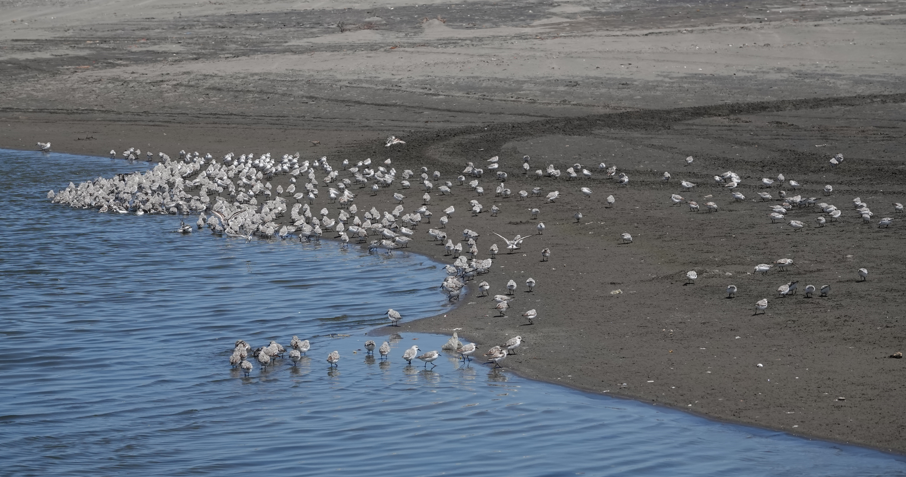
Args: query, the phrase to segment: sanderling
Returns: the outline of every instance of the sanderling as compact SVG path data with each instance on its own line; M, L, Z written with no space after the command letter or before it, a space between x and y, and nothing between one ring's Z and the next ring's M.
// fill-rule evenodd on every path
M901 213L904 211L904 207L902 203L893 203L894 208L896 213Z
M508 340L504 346L508 354L516 355L517 354L513 351L522 344L522 336L517 336Z
M544 229L546 228L543 222L539 222L536 228L537 228L538 233L539 235L543 234Z
M235 368L237 366L241 363L243 359L242 359L241 355L238 350L234 350L230 357L230 361L231 367Z
M803 222L797 220L793 220L789 222L789 225L795 230L800 230L805 226Z
M456 352L460 354L461 360L465 361L466 360L471 361L470 355L476 351L476 346L473 342L460 347L456 349Z
M805 290L805 297L810 298L815 291L816 290L816 286L810 284L805 287L804 292Z
M259 363L262 367L262 369L266 371L266 369L271 360L267 353L263 352L263 349L257 353L255 357L256 357Z
M794 265L793 264L793 260L788 258L783 258L776 260L775 263L781 271L786 271L786 267Z
M488 362L495 361L495 368L500 367L499 361L505 358L507 354L506 350L502 349L498 346L495 346L488 351L485 355L489 360Z
M253 365L248 361L247 360L243 360L240 364L240 368L244 371L246 377L248 377L250 373L253 369Z
M507 294L510 295L514 294L515 291L517 287L517 285L515 281L511 279L511 280L508 281L507 286Z
M390 147L394 145L401 144L407 144L403 141L392 135L387 138L386 142L385 147Z
M301 362L301 354L298 350L294 349L290 351L289 355L294 367L300 360Z
M535 309L531 309L522 314L522 316L529 320L529 324L533 325L533 320L536 319L537 315L537 311Z
M880 220L878 226L879 228L882 227L888 228L891 223L893 219L889 217L885 217Z
M756 310L755 314L757 314L760 309L764 314L768 305L768 301L766 297L755 304Z
M683 201L684 203L684 198L681 196L677 194L672 194L671 196L671 200L673 203L673 205L677 205L682 203Z
M574 215L574 216L576 223L580 223L581 222L583 218L583 214L580 212L576 212Z
M663 174L662 179L663 182L667 182L670 180L671 176L669 172L665 171Z
M333 367L333 366L337 366L337 364L340 358L339 352L335 350L329 354L327 358L327 362Z
M696 184L688 181L682 180L681 185L685 191L689 191L690 190L696 186Z
M383 359L387 357L390 351L390 346L389 342L385 341L386 342L383 342L379 349L380 358Z
M821 216L820 216L816 218L816 221L818 225L818 227L824 227L826 223L826 221L825 217Z
M507 301L504 301L496 303L495 308L496 310L500 312L499 316L504 317L506 316L506 309L507 311L509 305Z
M530 236L523 237L517 234L512 240L507 239L501 235L495 232L495 236L496 235L507 242L508 253L510 253L517 249L519 249L522 243L526 239Z
M402 317L401 317L400 313L392 309L388 309L387 316L391 322L391 326L398 326L398 322L400 321Z
M688 280L686 284L694 284L695 281L698 277L697 273L694 270L692 271L687 272L686 276Z
M486 281L482 281L479 285L479 289L481 293L480 297L481 296L486 296L490 287L489 283Z
M425 369L427 366L427 364L432 363L432 368L437 367L433 363L440 355L437 351L430 351L421 355L416 358L425 362Z
M825 195L829 195L833 192L833 188L832 186L828 184L829 185L825 185L824 190Z
M609 195L606 199L608 208L613 206L615 202L615 199L613 195Z
M51 143L50 142L44 143L40 142L36 142L38 147L41 152L50 152L51 147Z
M373 354L374 348L375 350L376 345L375 341L371 340L367 340L364 345L367 354Z
M687 166L692 164L694 160L692 156L688 156L685 160Z
M528 289L528 292L532 292L536 282L533 278L529 277L526 281L526 285Z
M830 285L824 284L820 289L820 296L823 297L827 297L830 291Z
M414 345L405 351L402 357L411 365L411 361L416 358L417 355L420 350L416 345Z
M630 233L626 233L625 232L621 234L621 237L622 243L626 244L631 243L633 242L633 238Z
M592 192L590 188L586 187L581 187L580 190L586 197L590 197L592 194Z
M728 298L734 298L736 293L737 293L737 286L732 284L727 287L727 290Z
M867 278L868 274L868 270L865 268L860 268L858 271L858 273L861 279L861 281L865 281Z
M541 253L542 257L542 261L546 261L549 259L551 252L549 248L546 247L542 249Z

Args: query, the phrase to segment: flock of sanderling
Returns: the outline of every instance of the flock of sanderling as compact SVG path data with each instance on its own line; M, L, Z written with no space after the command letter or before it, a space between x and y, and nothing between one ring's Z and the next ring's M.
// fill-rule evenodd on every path
M282 359L287 350L284 346L273 340L266 346L259 347L253 350L245 340L237 340L229 359L231 367L240 369L248 377L254 368L249 356L258 363L264 373L278 359ZM501 367L499 362L509 355L515 355L515 349L521 345L524 339L520 336L516 336L505 343L491 348L483 355L497 368ZM403 352L402 358L411 366L413 360L419 360L423 362L426 369L429 364L436 368L435 362L441 355L438 351L434 350L419 354L421 350L416 344ZM471 362L471 356L478 350L475 343L462 344L455 335L444 347L456 353L464 364ZM290 342L289 356L292 366L296 366L311 349L310 341L293 336ZM381 361L388 359L391 351L390 341L384 341L379 348L374 340L368 340L363 344L367 355L372 357L376 348ZM339 351L333 350L326 356L326 361L330 367L337 367L340 360Z
M53 202L123 214L198 214L197 229L208 228L216 235L287 239L293 237L306 241L317 241L326 235L347 247L349 242L368 243L369 252L385 251L391 256L394 250L407 247L421 224L431 224L435 214L428 207L433 194L449 195L458 189L467 189L477 197L468 201L468 211L474 216L489 211L478 201L486 192L482 180L490 175L495 198L514 198L520 201L536 196L551 204L563 197L560 189L546 192L539 186L513 193L507 186L508 173L502 170L497 155L487 160L487 165L470 162L454 180L444 180L440 172L427 169L397 171L390 159L380 162L367 159L353 163L348 160L332 163L325 157L304 161L299 153L273 157L269 154L227 154L221 158L182 151L175 160L163 153L146 152L149 161L156 157L159 162L145 173L121 174L109 179L101 178L46 194ZM467 282L489 271L500 250L496 242L488 248L488 258L479 259L478 232L465 228L460 239L449 236L447 226L458 213L452 204L438 214L437 225L426 230L431 240L444 244L445 256L452 256L453 263L445 267L448 275L440 286L452 300L457 300ZM784 221L787 214L795 209L818 210L817 228L841 219L842 211L835 206L800 194L803 185L780 174L776 179L764 178L760 180L757 200L774 202L773 188L778 187L779 204L771 203L768 214L772 222ZM593 171L577 162L563 172L552 164L532 171L529 155L522 158L522 173L526 177L578 180L600 174L622 186L629 185L629 175L601 162ZM355 202L357 193L376 195L395 185L392 210L359 210ZM746 201L746 197L738 190L743 179L736 173L729 171L714 176L715 185L728 190L734 201ZM494 310L505 317L519 284L509 279L505 294L494 296ZM254 356L263 365L283 352L278 342L255 351ZM518 252L531 236L516 235L511 239L494 232L505 243L506 253ZM496 364L522 342L517 336L515 344L491 348L486 356ZM852 200L861 223L871 223L873 212L859 197ZM247 370L251 363L244 359L249 345L239 342L231 362ZM786 257L771 264L758 264L754 272L765 274L774 266L783 271L794 263ZM686 204L693 213L703 210L698 203L674 192L669 198L673 205ZM416 346L403 357L409 361L420 358L426 365L438 358L436 352L421 354ZM405 204L414 182L423 190L420 204L407 210ZM294 360L307 350L308 343L294 340L289 357ZM315 212L314 205L326 187L327 202L339 210L333 215L328 205ZM781 296L795 294L799 281L793 280L777 289ZM705 210L713 214L720 209L711 194L705 196ZM142 159L141 150L130 148L121 154L128 160ZM699 186L689 180L679 181L684 194ZM536 309L521 314L531 325L539 317ZM391 309L386 313L393 326L401 320L401 314ZM488 296L491 284L484 280L477 286L482 296ZM796 232L806 228L805 222L793 219L788 223ZM626 231L620 235L621 244L633 244L633 236ZM695 284L699 273L693 270L686 273L687 284ZM546 247L540 249L541 262L548 260L552 251ZM588 199L595 193L585 185L577 190ZM756 313L767 310L767 298L756 303ZM191 234L193 227L183 221L177 231ZM340 355L335 351L327 358L331 366L336 366ZM401 139L389 137L386 147L405 144ZM288 186L272 185L280 175L288 178ZM884 216L877 226L889 227L894 219ZM844 163L840 154L829 160L834 167ZM476 349L463 347L461 355L466 360ZM737 285L727 287L728 298L737 296ZM530 206L531 219L537 219L541 209ZM813 284L804 287L808 298L817 290ZM531 277L524 283L530 293L536 285ZM544 234L546 226L540 222L535 226L538 235ZM605 207L613 207L617 199L609 194ZM661 181L669 185L672 175L664 171ZM495 203L489 210L496 217L501 208ZM823 187L826 197L834 193L832 185ZM820 287L821 296L828 296L830 286ZM862 280L867 279L868 271L863 268L858 272ZM903 205L894 203L894 212L902 213ZM41 150L49 150L49 143L39 143ZM684 161L687 166L695 162L691 156ZM787 186L794 192L788 194L782 187ZM581 211L573 217L581 222Z

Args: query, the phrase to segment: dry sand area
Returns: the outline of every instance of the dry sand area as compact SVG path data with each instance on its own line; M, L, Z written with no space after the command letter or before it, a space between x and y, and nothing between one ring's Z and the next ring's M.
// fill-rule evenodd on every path
M487 348L517 334L527 342L501 364L528 377L678 408L710 417L899 452L906 452L906 360L888 357L905 350L906 214L897 214L892 203L906 203L906 4L899 2L545 2L331 2L58 0L0 2L0 147L32 149L36 141L52 141L54 151L101 155L133 146L174 155L177 151L302 153L304 159L392 159L397 170L427 168L454 182L468 161L484 168L495 154L513 192L541 187L541 197L496 197L494 174L485 173L483 197L457 183L448 197L433 192L429 206L438 218L445 206L456 206L447 231L456 238L465 227L479 232L480 259L503 236L532 235L517 254L500 253L486 279L494 296L512 279L520 285L506 317L498 317L491 298L477 296L475 284L448 315L403 324L401 329L459 334ZM772 224L769 207L782 205L781 191L839 207L841 218L818 228L819 207L791 207L784 219ZM404 192L406 208L420 205L423 191L414 182L412 189L359 194L359 208L393 209L392 192ZM422 226L410 248L444 262L443 248L432 243ZM740 202L713 177L729 170L739 175ZM754 274L754 265L792 258L789 270ZM807 284L832 286L830 296L806 298L802 291ZM623 186L597 168L602 161L630 177ZM593 175L569 182L566 169L578 162ZM864 224L852 203L858 196L875 214ZM701 204L701 212L671 203L671 193ZM798 279L799 293L780 298L777 287ZM562 172L560 179L533 176L550 164ZM390 133L408 142L405 146L383 147ZM539 311L534 326L519 317L528 308ZM766 188L760 180L785 175L786 183ZM767 312L753 316L756 300L769 299ZM467 212L473 198L485 206L477 217ZM531 174L522 175L523 155L530 155ZM551 261L541 262L541 248L551 248ZM538 280L534 292L525 291L526 278ZM828 161L838 152L846 159L836 167ZM725 298L730 283L738 287L736 298ZM543 198L551 190L561 194L553 204ZM868 280L859 282L858 268L869 269ZM882 217L894 218L890 228L878 227ZM789 226L791 219L805 222L802 231ZM632 244L620 243L624 231L633 235ZM699 275L694 284L686 284L690 269ZM714 202L719 210L708 214L704 203ZM685 192L682 179L698 185Z

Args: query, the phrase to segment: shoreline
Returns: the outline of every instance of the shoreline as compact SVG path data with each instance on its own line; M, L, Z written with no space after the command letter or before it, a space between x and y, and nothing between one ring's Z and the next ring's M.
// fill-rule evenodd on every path
M517 282L516 300L505 318L496 316L489 297L478 297L473 287L448 314L403 324L401 329L442 334L454 328L476 343L498 343L518 333L527 342L502 365L527 378L684 410L713 419L901 454L906 453L906 410L898 399L906 385L886 377L900 375L906 362L887 357L902 350L906 323L899 291L906 285L903 221L890 204L906 202L903 108L906 104L905 5L871 4L868 13L792 4L770 13L741 6L704 6L693 15L677 3L647 9L635 3L539 5L531 12L474 5L467 10L400 3L392 11L274 5L250 7L228 0L224 7L199 6L178 18L176 5L112 7L118 18L86 14L83 5L18 8L0 40L0 84L8 94L0 102L0 146L31 150L35 141L52 141L52 150L105 157L109 148L173 153L181 149L222 157L227 153L299 153L308 161L327 155L329 162L391 159L396 170L428 168L455 184L450 195L431 192L432 222L417 229L410 250L442 263L450 259L425 233L451 204L456 207L446 231L455 239L464 227L478 232L478 258L486 258L497 236L529 235L519 253L500 253L486 276L494 296L512 279ZM419 207L424 190L414 178L411 189L353 189L359 209L393 209L392 192L404 193L406 211ZM818 227L816 207L790 207L784 220L773 225L767 215L782 191L834 205L844 214ZM484 196L455 181L468 161L484 168L497 155L512 197L497 197L491 170L480 179ZM777 296L777 286L794 281L833 289L829 297ZM735 200L714 175L737 172L743 200ZM228 15L236 43L221 36L222 11L241 6L258 11ZM792 257L791 271L752 272L754 265ZM864 225L850 204L855 196L871 206L873 217ZM305 12L305 26L280 27L287 13ZM622 186L597 166L603 162L630 177ZM169 31L183 27L192 20L192 38L175 38ZM48 18L63 13L73 33L65 33ZM550 165L563 173L559 179L533 176ZM540 316L531 327L518 315L534 307ZM767 312L753 317L755 301L769 299ZM407 145L385 148L384 137L401 137ZM536 188L543 193L520 200L516 191ZM321 196L311 208L338 211ZM469 200L479 200L485 210L472 217ZM566 180L568 167L581 164L576 180ZM728 284L739 286L737 298L725 299ZM552 249L549 263L539 260L542 246ZM538 280L534 292L524 291L527 277ZM530 156L530 174L522 174L523 155ZM860 283L857 269L870 269L869 280ZM846 158L838 167L828 162L837 152ZM878 227L881 216L895 219L889 228ZM800 219L807 227L797 231L787 224ZM671 194L683 195L682 205L671 205ZM621 244L621 233L632 233L633 243ZM544 199L553 190L561 194L553 203ZM699 277L686 286L690 269Z

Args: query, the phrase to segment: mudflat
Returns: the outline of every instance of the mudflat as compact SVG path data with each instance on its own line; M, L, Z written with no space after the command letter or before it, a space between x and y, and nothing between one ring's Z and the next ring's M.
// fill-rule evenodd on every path
M458 241L464 228L477 232L478 259L488 257L491 243L501 248L490 272L472 280L458 307L443 316L401 323L404 330L459 334L480 344L479 354L517 334L526 340L502 365L527 377L678 408L715 418L903 453L906 449L904 360L890 357L904 350L905 223L893 204L906 202L906 27L906 5L895 2L772 3L770 7L740 3L610 2L419 3L398 1L368 6L352 2L144 2L90 1L0 2L0 148L32 149L36 141L51 141L54 151L101 155L131 147L174 155L181 149L206 153L300 153L306 159L391 161L396 170L440 172L440 182L453 181L452 194L429 192L433 223L421 225L408 249L446 263L452 258L426 232L452 204L447 234ZM359 190L358 209L393 209L392 193L403 193L405 208L420 207L426 191L416 177L411 189ZM486 171L479 180L484 195L457 179L469 162ZM508 280L518 283L505 317L494 309L493 295L505 293ZM513 254L496 234L529 236ZM805 295L806 285L830 286L829 296ZM500 196L492 156L507 176ZM779 286L798 282L796 294L779 295ZM490 297L478 295L479 281L490 283ZM531 308L538 312L533 325L520 315ZM384 147L389 134L406 144ZM784 271L775 262L783 257L794 260ZM472 199L484 205L480 214L470 212ZM769 306L756 314L756 302L766 297ZM765 275L754 270L762 263L774 265ZM331 207L325 195L312 208Z

